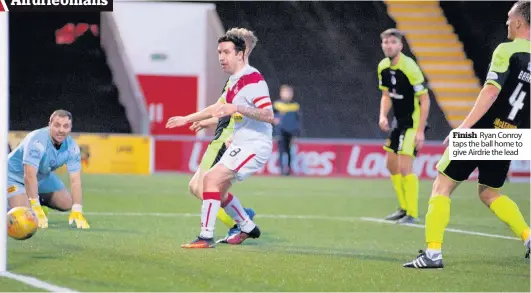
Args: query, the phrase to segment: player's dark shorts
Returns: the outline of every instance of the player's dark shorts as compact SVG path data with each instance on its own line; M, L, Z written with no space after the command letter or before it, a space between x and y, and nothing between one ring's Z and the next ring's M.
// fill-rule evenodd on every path
M54 209L58 209L52 203L51 198L52 200L53 193L46 193L42 194L39 194L39 198L40 204L41 206L45 206Z
M389 152L393 153L406 155L416 157L418 151L415 146L415 136L418 129L412 128L395 128L391 130L391 131L386 143L383 147L383 149Z
M477 168L479 172L478 183L494 189L501 188L506 180L508 172L510 167L511 161L492 161L464 160L455 160L451 161L449 158L449 148L447 148L437 165L437 170L454 181L461 182L468 179L471 173Z

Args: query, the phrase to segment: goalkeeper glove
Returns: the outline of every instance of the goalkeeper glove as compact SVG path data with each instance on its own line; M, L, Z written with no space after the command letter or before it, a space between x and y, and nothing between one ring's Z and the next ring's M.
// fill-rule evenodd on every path
M87 221L84 217L82 213L82 206L79 204L73 204L71 212L69 216L69 225L70 225L75 222L77 228L85 229L89 229L90 227Z
M41 205L40 204L38 197L37 199L30 199L30 204L32 209L36 215L38 219L38 227L41 228L48 228L48 220L46 215Z

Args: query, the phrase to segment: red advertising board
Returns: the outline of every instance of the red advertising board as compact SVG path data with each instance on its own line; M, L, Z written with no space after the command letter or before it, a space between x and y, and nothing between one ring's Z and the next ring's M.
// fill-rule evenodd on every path
M293 144L292 174L298 176L373 178L388 178L388 172L386 168L385 152L377 141L371 142L338 142L323 140L299 140ZM195 140L190 138L178 140L166 138L166 139L155 138L155 171L195 172L208 145L208 141ZM429 144L424 146L414 162L413 171L422 179L434 179L437 173L436 165L446 148L441 144ZM259 175L280 175L278 152L275 145L272 156ZM529 161L515 161L511 167L516 177L523 178L529 181L529 172L530 166ZM470 179L477 179L477 172L475 172Z

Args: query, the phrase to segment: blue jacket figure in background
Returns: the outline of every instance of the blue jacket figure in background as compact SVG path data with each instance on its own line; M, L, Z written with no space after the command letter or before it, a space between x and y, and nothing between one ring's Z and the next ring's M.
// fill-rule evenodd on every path
M276 101L273 106L275 115L275 135L278 139L279 162L281 167L282 175L287 176L291 174L291 144L293 137L300 135L301 129L301 117L300 106L297 102L293 101L294 92L292 87L288 85L282 85L280 88L280 100ZM287 154L287 163L284 158L284 154Z

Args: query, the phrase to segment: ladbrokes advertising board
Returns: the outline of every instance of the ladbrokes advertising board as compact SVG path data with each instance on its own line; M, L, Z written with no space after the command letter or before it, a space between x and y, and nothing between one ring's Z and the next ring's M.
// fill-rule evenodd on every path
M385 152L378 141L368 141L362 142L350 141L304 140L295 141L292 151L294 155L292 161L292 173L297 176L338 177L369 178L388 178L389 174L386 167ZM155 149L155 171L195 172L208 145L209 141L179 140L171 139L164 140L156 138ZM437 174L436 165L444 152L445 148L441 143L425 145L414 162L413 170L421 179L433 179ZM519 179L529 182L530 161L514 161L511 167L511 174L514 181ZM273 153L269 161L259 173L263 175L280 175L280 171L278 153L275 145ZM469 177L473 179L477 178L477 171Z
M72 136L79 146L81 151L82 170L84 173L101 174L149 174L152 172L151 167L151 137L123 135L74 134ZM15 149L28 132L9 132L9 144L12 149ZM64 167L57 171L64 172Z

